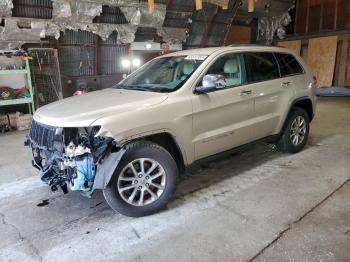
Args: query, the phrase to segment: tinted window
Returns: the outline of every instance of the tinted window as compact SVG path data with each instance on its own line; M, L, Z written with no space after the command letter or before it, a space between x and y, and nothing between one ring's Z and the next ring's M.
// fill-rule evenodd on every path
M245 60L247 71L247 81L250 82L257 82L275 79L280 77L279 76L279 72L277 63L272 53L247 53L243 56L245 56Z
M240 60L240 55L236 54L228 54L230 55L225 55L217 59L207 72L207 74L216 74L224 76L227 86L234 86L241 85L242 83L242 72Z
M276 56L277 57L280 68L282 78L284 76L286 76L300 74L302 74L304 71L300 64L299 63L292 55L288 54L277 53Z

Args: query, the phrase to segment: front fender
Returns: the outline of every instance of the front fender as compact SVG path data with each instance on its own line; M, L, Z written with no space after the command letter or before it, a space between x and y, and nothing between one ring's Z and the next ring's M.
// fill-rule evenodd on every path
M105 189L106 187L109 183L114 173L114 172L118 165L126 150L123 146L118 152L114 152L109 154L104 160L102 163L97 166L97 169L94 181L93 187L91 192L92 192L96 189Z

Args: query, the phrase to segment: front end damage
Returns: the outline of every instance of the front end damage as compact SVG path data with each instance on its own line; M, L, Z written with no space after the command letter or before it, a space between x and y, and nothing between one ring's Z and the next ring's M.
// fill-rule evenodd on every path
M40 177L42 181L50 186L52 191L57 191L60 187L66 194L68 191L68 187L73 191L83 191L88 197L96 189L104 189L112 176L117 165L125 150L116 143L113 138L100 136L96 135L101 127L96 126L94 127L66 128L49 126L33 121L28 138L27 145L31 148L33 157L32 162L33 166L39 170Z

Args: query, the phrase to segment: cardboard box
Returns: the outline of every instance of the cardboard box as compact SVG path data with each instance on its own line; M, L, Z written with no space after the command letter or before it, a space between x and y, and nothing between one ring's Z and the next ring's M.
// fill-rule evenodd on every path
M12 113L7 115L9 119L9 124L11 127L11 128L15 130L16 128L17 130L17 113Z
M9 124L7 115L3 114L1 114L0 117L0 126L8 125Z
M16 115L16 120L17 130L19 130L20 131L29 129L32 121L32 115L30 114L24 114L17 112Z

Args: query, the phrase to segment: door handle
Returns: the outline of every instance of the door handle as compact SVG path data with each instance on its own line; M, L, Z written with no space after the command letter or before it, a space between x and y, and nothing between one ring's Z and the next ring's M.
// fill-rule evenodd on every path
M252 90L242 90L241 92L241 96L248 95L252 94Z
M290 86L291 82L289 81L285 82L282 82L281 86L283 87L287 87Z

